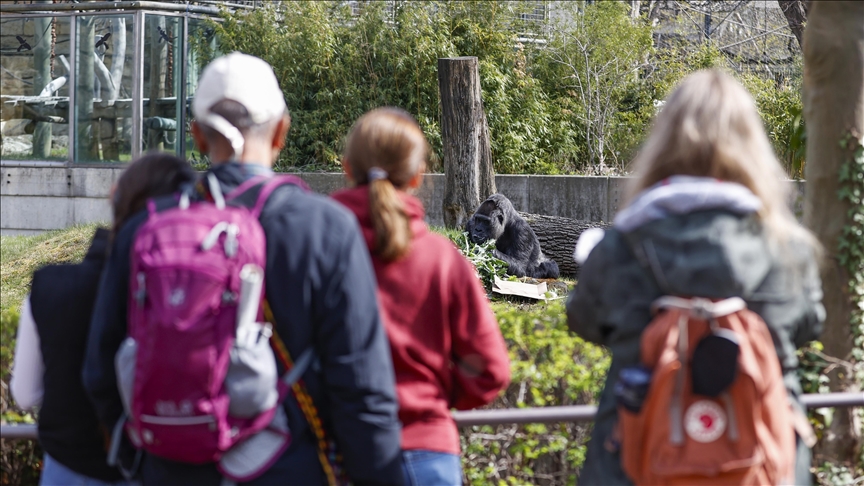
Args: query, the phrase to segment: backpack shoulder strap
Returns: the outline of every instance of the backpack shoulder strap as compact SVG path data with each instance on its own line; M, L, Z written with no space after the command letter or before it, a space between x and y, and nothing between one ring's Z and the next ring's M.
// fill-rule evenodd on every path
M270 177L260 175L249 178L234 189L225 197L225 201L233 201L245 194L249 191L256 187L261 187L254 204L250 209L253 215L258 218L266 202L271 194L279 187L283 185L290 184L296 185L305 191L310 191L309 187L303 180L298 177L290 175L278 175Z
M295 176L287 175L278 175L280 176L275 176L266 181L262 186L255 204L251 210L254 217L258 218L260 215L266 202L271 194L279 187L283 185L290 184L296 185L305 191L309 191L308 185L301 179Z
M670 295L668 283L657 260L653 245L650 240L640 241L632 233L627 233L621 232L622 237L639 264L651 277L661 290L664 295Z
M263 304L265 320L274 325L271 344L279 361L288 372L283 376L283 382L292 389L303 414L316 438L319 460L327 477L329 485L338 485L343 483L340 464L341 459L335 450L335 443L328 437L318 412L300 376L313 360L314 354L311 349L303 352L297 360L293 361L284 343L275 328L275 321L269 303L265 298ZM294 379L289 383L290 378Z

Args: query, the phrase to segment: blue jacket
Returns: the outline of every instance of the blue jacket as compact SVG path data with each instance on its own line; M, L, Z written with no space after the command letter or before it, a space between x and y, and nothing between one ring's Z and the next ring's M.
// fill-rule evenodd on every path
M320 365L307 370L302 377L330 436L335 438L348 477L354 484L401 484L400 430L391 358L376 299L376 281L366 248L354 216L335 202L292 185L279 187L267 201L260 219L267 239L266 294L276 321L276 329L293 357L314 346ZM110 427L121 417L122 405L116 386L114 356L126 333L130 251L136 231L147 218L146 211L133 216L118 232L102 280L91 326L83 379L101 421ZM326 482L317 457L315 438L293 396L284 403L293 437L289 450L254 484L321 484ZM175 463L147 455L142 466L144 484L219 484L220 477L213 465L197 466ZM231 163L210 169L220 182L225 194L253 175L270 172L259 166ZM173 198L157 201L160 209L176 205ZM254 200L254 189L240 198ZM240 201L251 206L251 200Z

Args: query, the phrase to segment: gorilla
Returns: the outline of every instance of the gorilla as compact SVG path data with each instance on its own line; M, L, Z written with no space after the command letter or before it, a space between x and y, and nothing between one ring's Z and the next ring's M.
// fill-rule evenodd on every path
M544 256L541 250L537 236L528 224L517 212L509 199L501 194L494 194L481 204L467 222L465 228L469 235L469 239L476 244L481 244L490 239L496 240L495 256L508 263L507 274L519 277L546 278L559 278L559 265Z

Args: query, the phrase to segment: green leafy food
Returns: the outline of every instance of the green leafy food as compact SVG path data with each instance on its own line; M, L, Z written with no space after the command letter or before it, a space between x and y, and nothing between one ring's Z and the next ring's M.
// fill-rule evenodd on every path
M475 267L478 277L482 282L487 291L491 291L495 277L504 279L508 264L494 255L495 245L495 240L490 240L482 244L476 244L471 241L466 231L457 237L454 242L459 250Z

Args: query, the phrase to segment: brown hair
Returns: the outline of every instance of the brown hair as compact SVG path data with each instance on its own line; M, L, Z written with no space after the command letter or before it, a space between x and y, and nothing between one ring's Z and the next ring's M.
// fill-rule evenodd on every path
M407 253L412 236L408 220L398 190L403 190L416 175L424 170L429 150L427 141L420 127L411 115L399 108L385 107L370 111L357 120L349 133L344 154L345 163L349 166L354 182L359 185L369 184L370 215L375 233L373 252L386 261L396 260ZM373 167L385 172L378 177L370 181L370 171Z
M113 219L112 232L115 235L123 224L130 216L143 209L148 199L166 195L177 192L183 183L194 181L196 177L194 170L186 161L170 154L153 152L145 155L133 161L121 175L116 184L112 200Z
M656 119L649 138L633 163L634 176L628 184L625 205L629 205L640 192L673 175L685 175L711 177L740 184L746 187L762 201L762 207L758 214L772 240L783 243L790 239L802 239L819 251L815 239L795 219L787 204L789 187L785 174L774 154L753 99L744 87L728 74L712 69L697 72L685 78L671 94Z

